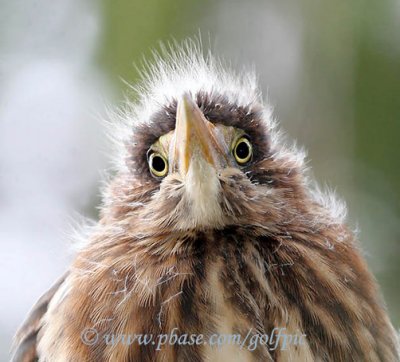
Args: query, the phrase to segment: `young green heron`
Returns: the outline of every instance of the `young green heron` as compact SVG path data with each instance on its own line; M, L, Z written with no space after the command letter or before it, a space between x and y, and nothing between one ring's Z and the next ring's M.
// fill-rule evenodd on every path
M136 88L139 100L119 113L125 124L117 129L121 146L116 175L105 189L100 220L77 253L67 272L38 303L16 336L14 361L133 361L390 361L399 361L398 340L379 295L378 288L361 254L353 233L344 225L344 208L332 198L315 191L305 173L302 153L292 147L286 147L274 126L268 109L263 103L253 75L233 73L210 56L203 57L195 45L188 44L171 50L148 67L142 84ZM172 332L193 337L193 343L164 343L164 337ZM214 335L235 335L238 343L211 344ZM154 338L148 343L117 339L147 334Z

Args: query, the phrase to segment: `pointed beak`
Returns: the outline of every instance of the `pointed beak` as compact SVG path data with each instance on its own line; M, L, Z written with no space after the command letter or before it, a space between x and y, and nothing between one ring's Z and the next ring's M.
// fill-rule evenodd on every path
M225 156L224 144L223 140L219 139L216 128L212 123L207 120L195 102L194 102L189 94L184 94L178 103L177 109L176 124L174 138L172 166L174 170L179 172L182 176L186 176L189 170L191 163L198 161L195 163L206 163L217 169L222 166Z

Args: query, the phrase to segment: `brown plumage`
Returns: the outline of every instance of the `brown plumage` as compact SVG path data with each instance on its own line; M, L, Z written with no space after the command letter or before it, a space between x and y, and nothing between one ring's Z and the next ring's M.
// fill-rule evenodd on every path
M341 206L330 197L324 197L312 187L305 174L302 155L296 149L285 147L274 127L251 76L239 76L225 70L211 56L203 58L194 45L175 48L166 60L156 59L156 65L148 67L147 81L137 90L141 98L121 114L129 128L122 128L124 146L117 169L117 174L105 190L100 220L76 255L66 275L39 302L16 336L15 361L89 361L398 361L399 357L397 336L389 320L374 280L361 254L353 233L344 224ZM242 345L226 343L218 347L203 343L187 345L165 344L158 351L157 344L121 343L106 343L110 335L169 334L175 327L179 334L204 335L205 340L214 334L238 334L243 338L250 336ZM283 349L281 340L277 349L260 343L251 351L249 339L257 335L270 335L274 328L286 328L286 334L305 335L302 345L290 344ZM93 343L84 343L83 334L88 329L95 329L98 339Z

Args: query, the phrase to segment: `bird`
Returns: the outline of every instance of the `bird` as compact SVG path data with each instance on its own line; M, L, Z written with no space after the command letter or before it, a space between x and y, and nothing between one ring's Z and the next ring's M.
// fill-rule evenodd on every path
M151 60L144 63L141 72L142 80L132 87L134 96L112 115L108 127L116 146L113 175L103 188L99 221L84 235L66 272L36 304L15 336L12 361L353 361L399 361L399 339L390 320L378 285L368 267L356 234L346 223L346 206L330 192L322 191L309 175L305 153L286 139L273 116L271 108L264 100L254 70L236 70L195 41L189 40L179 44L163 45Z

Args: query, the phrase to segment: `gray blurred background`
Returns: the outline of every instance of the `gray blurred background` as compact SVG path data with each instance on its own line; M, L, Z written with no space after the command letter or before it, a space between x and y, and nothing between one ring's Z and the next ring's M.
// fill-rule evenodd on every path
M400 265L400 156L398 139L400 134L400 0L373 0L317 2L309 0L270 0L266 1L124 0L83 1L79 0L0 0L0 289L0 360L6 360L12 335L34 302L65 269L72 255L69 235L82 216L95 219L100 198L98 188L108 166L109 150L101 121L107 108L122 103L126 87L121 79L134 83L139 79L132 62L139 63L160 40L182 39L201 33L205 46L210 43L215 52L239 67L243 64L256 67L265 96L274 107L274 113L289 136L307 148L313 175L320 183L334 189L349 205L349 225L359 228L362 246L370 266L381 286L395 327L400 328L400 295L399 291Z

